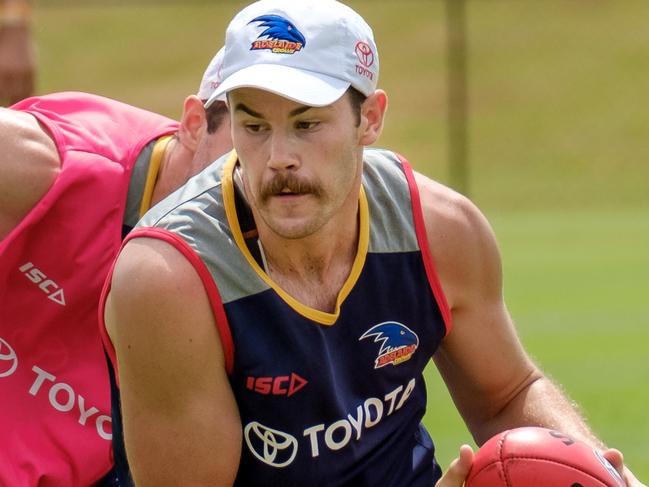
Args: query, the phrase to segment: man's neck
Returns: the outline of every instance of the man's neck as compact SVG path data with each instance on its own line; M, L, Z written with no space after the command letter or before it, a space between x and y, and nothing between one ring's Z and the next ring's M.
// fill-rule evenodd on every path
M283 289L303 304L322 311L330 312L334 311L339 293L349 276L358 252L358 238L359 232L358 211L356 206L356 212L352 218L339 218L329 222L314 234L300 239L289 239L283 238L265 227L258 228L260 241L269 276Z
M189 167L188 160L191 160L192 154L174 137L168 144L165 150L158 174L151 200L151 207L163 199L185 183L187 179L187 172Z

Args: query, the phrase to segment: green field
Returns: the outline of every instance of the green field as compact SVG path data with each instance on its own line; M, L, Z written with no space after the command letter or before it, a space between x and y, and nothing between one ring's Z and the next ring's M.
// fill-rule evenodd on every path
M468 3L469 61L469 151L471 167L470 196L484 210L497 232L503 255L506 297L522 338L532 355L578 402L595 430L610 444L623 450L628 463L640 478L649 483L649 350L649 28L649 3L645 0L606 1L546 0L473 0ZM61 2L36 0L36 35L40 65L39 92L74 89L100 93L176 117L180 111L183 96L196 90L204 66L221 43L226 22L245 2L116 2ZM446 68L444 3L438 0L357 0L349 2L373 24L381 53L381 86L389 92L391 104L381 145L400 151L422 172L448 183L446 113ZM440 461L446 466L460 444L470 438L431 367L427 424L438 444Z

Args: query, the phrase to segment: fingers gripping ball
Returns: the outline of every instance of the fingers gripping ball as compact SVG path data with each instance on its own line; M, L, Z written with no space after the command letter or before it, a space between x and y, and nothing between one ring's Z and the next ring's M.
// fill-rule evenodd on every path
M614 468L603 457L600 453L584 443L552 430L535 427L523 427L502 432L488 440L477 452L464 487L624 487L625 483Z

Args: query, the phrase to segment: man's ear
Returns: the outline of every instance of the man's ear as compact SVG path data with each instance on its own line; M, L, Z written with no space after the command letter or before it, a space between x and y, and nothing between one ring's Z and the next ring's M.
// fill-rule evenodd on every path
M192 152L196 152L198 144L206 130L207 126L206 113L203 103L196 95L190 95L185 100L183 107L183 111L180 123L180 127L178 133L178 139L183 146Z
M360 141L361 145L366 146L373 144L377 140L381 133L383 128L385 114L388 106L388 98L386 93L382 90L376 90L373 94L368 96L361 106L361 137Z

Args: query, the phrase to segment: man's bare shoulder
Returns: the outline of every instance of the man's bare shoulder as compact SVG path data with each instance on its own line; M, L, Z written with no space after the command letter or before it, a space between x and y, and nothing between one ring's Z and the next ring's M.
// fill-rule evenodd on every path
M491 227L483 214L475 204L466 197L450 188L419 173L415 173L416 182L419 190L423 213L429 234L441 238L457 238L461 240L484 237L483 232L491 233Z
M451 307L459 304L459 296L468 296L467 292L475 283L488 282L492 286L483 286L480 292L499 289L501 279L500 256L495 237L491 226L484 215L475 204L466 197L442 184L417 173L415 177L420 194L422 208L430 250Z
M34 117L28 114L8 109L0 108L0 166L0 239L10 232L45 194L54 182L60 171L61 163L55 144L48 134Z
M127 242L118 256L112 276L110 298L118 303L123 309L137 311L149 306L153 309L159 309L163 306L170 306L177 302L181 302L200 287L200 281L194 269L186 258L173 246L159 239L154 238L138 237Z
M206 354L215 354L219 361L224 362L207 293L195 268L181 252L169 243L156 238L138 237L127 242L117 259L111 279L111 285L104 310L104 320L107 331L119 356L127 352L129 344L142 343L151 348L151 353L177 348L180 342L187 343L187 337L195 337L195 343L213 343L219 345L215 350L202 350Z

